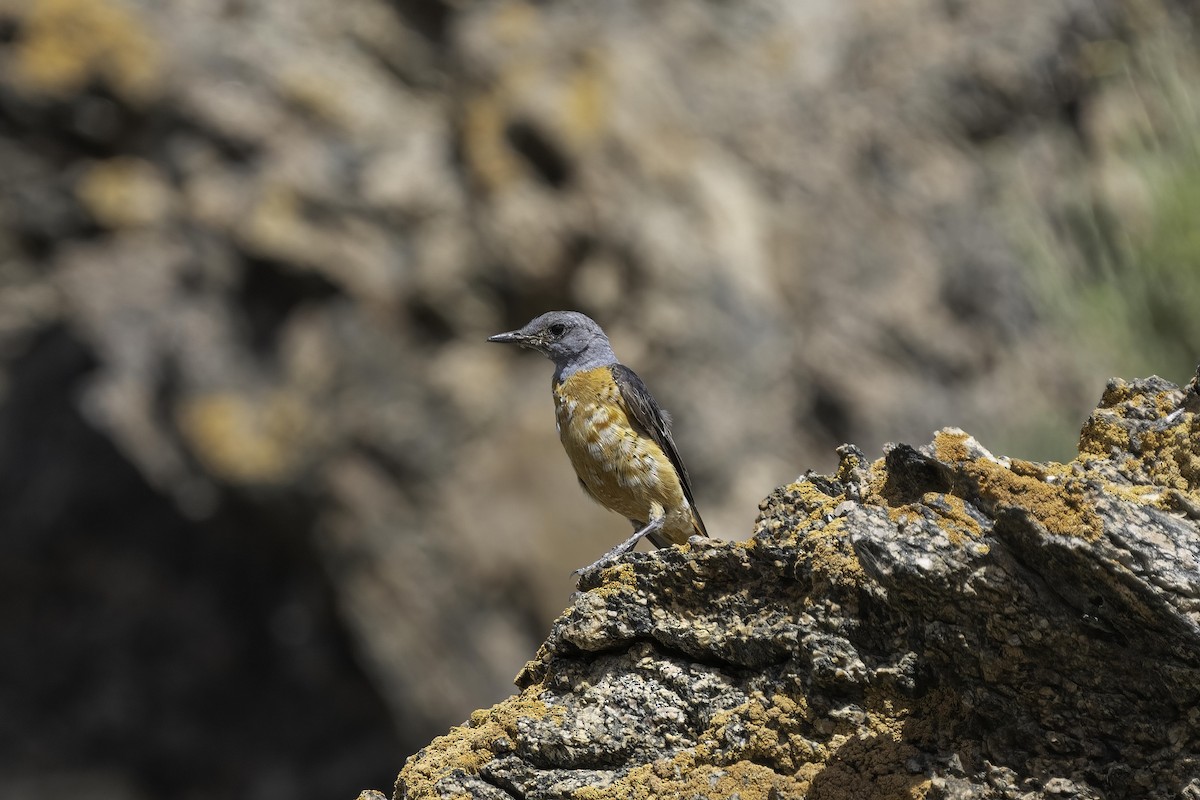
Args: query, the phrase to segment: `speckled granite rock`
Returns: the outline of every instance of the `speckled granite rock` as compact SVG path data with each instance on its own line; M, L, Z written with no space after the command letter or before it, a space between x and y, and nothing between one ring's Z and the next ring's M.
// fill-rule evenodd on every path
M753 539L738 544L701 544L637 555L587 581L517 680L522 693L483 712L412 757L399 775L395 797L596 798L602 797L881 798L1177 798L1200 793L1200 418L1185 407L1185 391L1158 378L1111 382L1083 430L1077 459L1064 465L995 457L960 429L942 430L927 447L893 446L874 464L847 445L835 476L808 475L773 492L763 503Z

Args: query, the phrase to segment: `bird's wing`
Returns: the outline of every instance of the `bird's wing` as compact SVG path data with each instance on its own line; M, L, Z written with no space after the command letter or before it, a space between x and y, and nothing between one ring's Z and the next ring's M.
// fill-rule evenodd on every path
M671 420L669 414L658 406L646 385L633 370L621 364L611 365L612 374L633 422L642 429L663 451L678 474L683 492L694 513L696 520L700 519L695 507L690 478L679 454L669 428Z

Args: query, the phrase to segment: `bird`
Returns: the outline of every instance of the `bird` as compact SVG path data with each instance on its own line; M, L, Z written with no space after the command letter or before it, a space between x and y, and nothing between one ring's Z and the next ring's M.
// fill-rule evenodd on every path
M687 542L692 536L709 536L694 501L691 482L671 433L671 416L659 406L643 381L633 370L619 362L601 325L578 311L551 311L538 316L519 329L490 336L486 341L516 345L542 353L554 363L552 386L558 435L584 492L602 506L627 518L635 530L632 536L574 574L583 575L611 563L634 548L643 537L659 548Z

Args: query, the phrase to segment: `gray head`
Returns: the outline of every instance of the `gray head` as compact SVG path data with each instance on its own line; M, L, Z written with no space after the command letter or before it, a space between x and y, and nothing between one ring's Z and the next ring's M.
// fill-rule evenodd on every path
M499 334L488 338L489 342L511 343L543 353L556 364L555 378L561 380L577 371L618 363L606 335L596 322L582 313L571 311L551 311L537 317L518 330Z

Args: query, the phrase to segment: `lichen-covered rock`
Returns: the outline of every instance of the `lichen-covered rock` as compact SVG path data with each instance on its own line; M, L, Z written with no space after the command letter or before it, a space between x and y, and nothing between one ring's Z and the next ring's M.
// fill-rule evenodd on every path
M1159 378L1111 383L1083 430L1077 459L1067 464L1026 462L992 455L962 430L946 429L920 450L897 444L873 464L847 445L835 476L806 475L765 499L752 540L735 543L700 542L633 557L586 580L538 653L516 679L522 693L475 716L410 759L397 781L396 797L597 798L601 797L882 798L1169 798L1194 796L1200 789L1200 416L1188 409L1185 392Z

